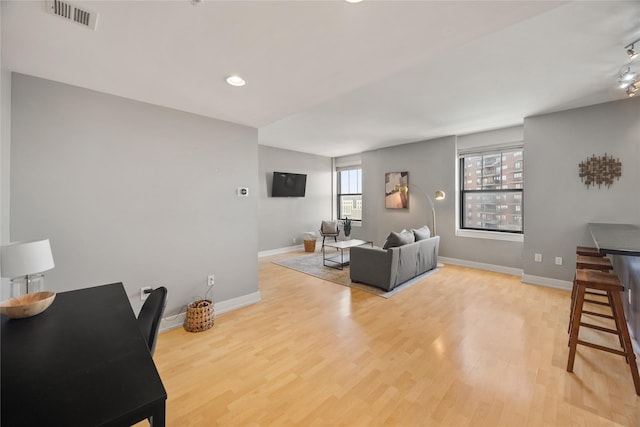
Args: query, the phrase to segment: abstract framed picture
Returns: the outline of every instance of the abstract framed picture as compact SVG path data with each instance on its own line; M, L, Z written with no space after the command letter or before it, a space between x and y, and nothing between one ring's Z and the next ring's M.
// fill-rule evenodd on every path
M389 209L408 209L408 203L409 199L408 194L409 184L408 177L410 172L387 172L385 175L385 207Z

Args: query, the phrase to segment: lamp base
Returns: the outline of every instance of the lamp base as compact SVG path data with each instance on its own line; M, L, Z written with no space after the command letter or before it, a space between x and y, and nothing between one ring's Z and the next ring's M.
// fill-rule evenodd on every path
M36 293L44 291L44 273L37 273L29 275L15 278L11 279L11 297L14 298L23 295L22 289L24 288L24 294Z

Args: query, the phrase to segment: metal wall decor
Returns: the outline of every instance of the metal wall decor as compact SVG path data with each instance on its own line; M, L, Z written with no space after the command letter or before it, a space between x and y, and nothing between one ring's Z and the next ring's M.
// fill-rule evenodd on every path
M597 157L593 155L586 160L579 163L579 176L581 179L588 187L598 185L598 187L604 184L608 188L613 184L614 180L618 180L621 175L621 171L622 165L619 159L610 156L605 153L602 157Z

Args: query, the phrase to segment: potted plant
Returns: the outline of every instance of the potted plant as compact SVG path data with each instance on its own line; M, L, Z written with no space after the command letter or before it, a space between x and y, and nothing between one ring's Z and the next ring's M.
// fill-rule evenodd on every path
M349 236L351 232L351 219L347 217L346 217L341 221L343 221L343 225L344 233L346 237L350 237Z

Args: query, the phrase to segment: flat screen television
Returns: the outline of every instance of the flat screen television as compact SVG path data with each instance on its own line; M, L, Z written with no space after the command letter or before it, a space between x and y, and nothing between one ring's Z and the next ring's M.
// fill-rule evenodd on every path
M305 174L290 173L284 172L273 172L272 189L272 197L305 197L306 181L307 175Z

